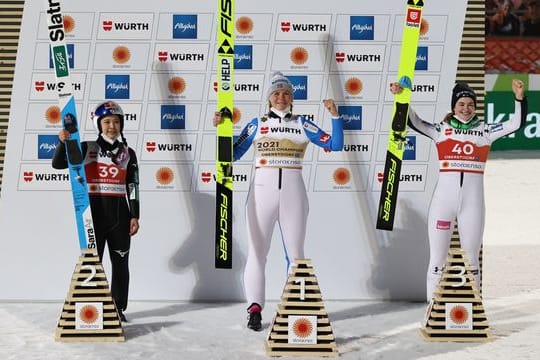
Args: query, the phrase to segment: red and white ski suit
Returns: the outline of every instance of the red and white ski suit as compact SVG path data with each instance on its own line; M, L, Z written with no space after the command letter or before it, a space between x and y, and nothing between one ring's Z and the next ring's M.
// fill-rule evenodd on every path
M526 101L515 100L515 110L513 116L506 122L494 124L487 124L482 121L470 129L453 128L447 120L434 124L423 121L411 108L409 115L411 128L433 140L436 144L439 161L439 178L432 198L428 216L428 232L430 248L430 257L426 284L427 300L430 301L443 271L455 222L457 218L461 246L474 275L476 288L479 289L479 255L483 234L485 215L483 176L490 147L492 142L519 129L525 123L526 109Z

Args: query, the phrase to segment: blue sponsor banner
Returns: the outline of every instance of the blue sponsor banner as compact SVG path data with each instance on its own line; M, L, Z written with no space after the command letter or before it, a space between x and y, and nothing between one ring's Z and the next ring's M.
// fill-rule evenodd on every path
M38 159L52 159L56 148L56 146L59 140L57 135L42 135L38 134L37 142L38 142L37 146L38 152Z
M74 67L74 44L66 44L68 60L68 64L69 68L73 69ZM53 70L54 66L52 56L52 51L50 45L49 48L49 68Z
M338 107L338 111L343 121L343 130L362 130L362 106L341 105Z
M105 75L105 99L129 99L130 95L130 75Z
M374 16L350 16L350 40L374 40Z
M234 70L252 70L253 45L235 45L234 50Z
M185 105L161 105L161 129L185 129Z
M308 96L308 77L306 76L285 76L291 81L293 88L294 92L293 96L295 101L296 100L307 100Z
M406 136L407 141L406 139L405 147L403 155L403 160L416 160L416 136Z
M172 19L173 23L172 31L173 31L172 35L173 39L197 39L197 15L174 14Z
M415 70L428 70L428 47L426 46L419 46L417 50L417 57L415 66Z

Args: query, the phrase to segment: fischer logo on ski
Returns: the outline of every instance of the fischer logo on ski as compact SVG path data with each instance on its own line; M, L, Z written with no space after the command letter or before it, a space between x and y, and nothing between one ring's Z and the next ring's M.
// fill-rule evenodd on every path
M394 95L394 101L392 121L388 142L383 181L378 209L376 229L389 230L393 229L403 155L405 148L408 116L418 45L422 14L424 4L423 0L408 0L406 16L402 40L398 75L399 83L402 89L401 93Z
M234 0L218 0L218 52L218 94L217 109L221 114L222 122L217 126L216 163L216 210L215 233L215 267L228 269L232 268L232 226L233 182L233 127L232 123L234 83L233 79L234 69Z
M64 41L65 34L60 3L58 0L46 0L46 10L50 44L54 68L63 128L70 133L70 138L65 143L71 187L75 211L79 242L81 250L90 249L96 251L95 233L90 206L84 166L74 97L70 77L67 47Z

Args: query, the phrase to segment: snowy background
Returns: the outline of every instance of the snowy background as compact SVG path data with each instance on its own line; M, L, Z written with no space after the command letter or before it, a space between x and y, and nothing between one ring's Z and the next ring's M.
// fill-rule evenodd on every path
M425 309L424 303L361 301L325 301L333 329L341 359L540 359L540 281L537 276L540 272L540 237L536 225L540 212L540 152L513 152L491 153L485 177L486 193L486 227L484 241L484 305L494 341L483 343L432 343L424 341L418 331ZM263 332L255 333L245 328L245 303L208 304L177 302L131 302L126 313L129 321L124 327L126 343L60 343L54 341L54 334L62 306L62 301L42 303L0 303L0 360L38 359L43 360L71 359L160 359L249 360L266 358L264 343L269 332L269 323L275 312L277 302L269 302L263 312Z

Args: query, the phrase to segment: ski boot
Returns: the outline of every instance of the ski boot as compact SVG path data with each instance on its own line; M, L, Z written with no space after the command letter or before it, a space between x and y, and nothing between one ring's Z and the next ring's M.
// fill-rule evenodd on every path
M259 304L255 303L252 303L248 308L247 310L248 314L248 320L247 327L255 331L260 331L262 327L262 318L261 314L262 308Z

